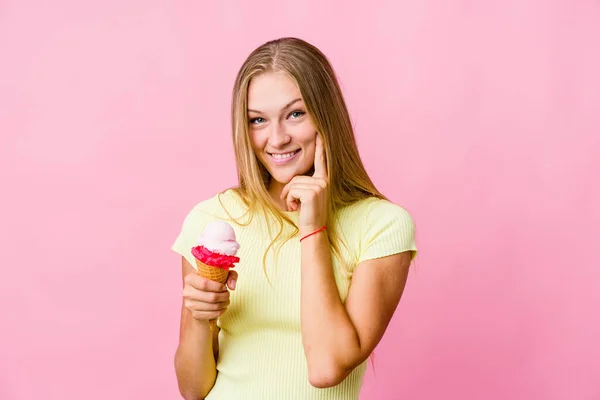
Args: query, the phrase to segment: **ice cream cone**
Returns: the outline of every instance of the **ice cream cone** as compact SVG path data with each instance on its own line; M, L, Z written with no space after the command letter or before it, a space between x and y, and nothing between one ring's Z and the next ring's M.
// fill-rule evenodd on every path
M225 269L205 264L197 259L196 260L197 270L200 275L205 278L221 283L225 283L227 279L229 271Z
M229 271L224 269L208 265L203 263L197 259L196 260L197 270L198 274L207 279L221 283L225 283L228 277ZM217 330L216 319L210 319L209 322L209 326L212 332Z
M198 237L198 246L193 247L191 251L195 259L197 267L198 274L204 278L224 284L227 280L229 273L229 269L234 267L234 264L240 261L239 257L235 256L240 246L236 239L234 230L229 224L223 221L218 220L210 223L206 226L204 232ZM209 320L210 329L214 331L217 329L216 320Z

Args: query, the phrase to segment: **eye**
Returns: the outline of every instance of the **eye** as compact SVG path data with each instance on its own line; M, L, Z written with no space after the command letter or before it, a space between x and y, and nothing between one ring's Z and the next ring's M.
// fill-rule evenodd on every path
M260 117L255 117L257 118L251 118L249 121L250 124L255 124L253 125L259 124L265 121L264 119Z
M291 118L295 119L299 118L305 114L305 112L298 110L294 111L289 114L289 117L293 117Z

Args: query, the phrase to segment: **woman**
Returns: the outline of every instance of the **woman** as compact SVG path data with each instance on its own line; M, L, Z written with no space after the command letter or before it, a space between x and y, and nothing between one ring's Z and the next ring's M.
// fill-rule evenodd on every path
M334 73L326 57L315 47L299 39L285 38L266 43L255 50L240 68L233 91L232 124L239 185L200 203L188 214L173 249L181 255L184 284L179 346L174 360L181 394L187 399L357 399L368 358L382 337L402 294L410 264L416 255L413 220L404 209L390 202L374 187L361 162L346 106ZM236 232L241 260L224 285L204 279L195 272L191 249L206 225L217 218L230 222ZM212 332L207 321L218 317L220 331Z

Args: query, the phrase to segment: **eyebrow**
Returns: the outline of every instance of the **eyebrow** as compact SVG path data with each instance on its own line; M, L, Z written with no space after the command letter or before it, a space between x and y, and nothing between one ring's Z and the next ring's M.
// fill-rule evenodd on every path
M284 110L288 108L294 104L295 103L302 100L301 98L296 98L283 107L281 110ZM252 109L248 109L248 112L260 113L262 112L258 111Z

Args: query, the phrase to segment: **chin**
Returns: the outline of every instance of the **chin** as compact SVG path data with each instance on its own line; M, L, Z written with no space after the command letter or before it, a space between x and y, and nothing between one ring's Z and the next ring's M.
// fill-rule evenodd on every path
M284 171L277 171L273 174L270 170L269 172L273 180L274 180L284 185L290 182L295 176L302 175L306 175L306 173L310 171L312 168L310 168L305 171L304 169L291 171L290 172Z
M280 173L276 174L271 174L272 179L277 182L284 185L290 182L294 176L298 175L296 174L285 174Z

